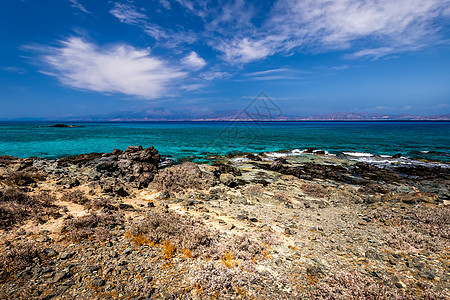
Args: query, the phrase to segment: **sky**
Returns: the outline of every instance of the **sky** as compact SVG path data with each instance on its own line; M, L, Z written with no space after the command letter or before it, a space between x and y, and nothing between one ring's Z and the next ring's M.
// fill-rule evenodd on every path
M284 115L308 116L336 112L367 112L389 114L410 114L429 115L450 113L450 0L292 0L258 1L226 0L220 1L192 0L2 0L0 12L0 119L29 118L55 118L141 110L147 108L165 108L195 113L243 109L262 91L282 109Z

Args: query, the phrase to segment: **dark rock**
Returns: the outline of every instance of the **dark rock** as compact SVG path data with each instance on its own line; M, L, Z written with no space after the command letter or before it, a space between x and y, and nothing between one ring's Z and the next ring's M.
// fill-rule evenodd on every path
M220 177L220 174L227 173L228 173L232 174L236 176L240 176L241 174L241 173L240 169L228 164L220 163L213 163L212 166L214 166L217 168L216 173L215 171L217 177Z
M152 202L148 202L147 206L150 207L155 207L154 203Z
M159 198L163 199L167 199L171 198L171 195L169 191L165 190L163 191L159 194Z
M119 196L124 197L128 196L130 194L123 188L125 187L121 186L117 188L114 191L115 194Z
M258 219L254 217L253 217L249 219L251 222L258 222Z
M97 278L96 280L95 278L93 282L96 286L100 287L105 285L106 283L103 279Z
M257 155L255 155L251 153L249 154L247 154L246 157L247 158L250 160L255 161L262 161L261 157Z
M120 203L119 205L119 209L124 210L134 210L134 209L133 205L124 203Z
M402 157L402 154L400 153L398 153L392 156L394 158L398 158Z
M47 249L44 249L44 253L49 257L52 257L58 254L57 253L54 249L49 248L45 248Z
M308 266L306 270L307 274L314 277L318 277L324 275L324 271L318 266Z
M428 270L425 270L421 272L420 271L419 276L421 276L423 278L430 280L434 280L435 276L436 277L434 273L432 271Z
M75 128L79 126L74 125L70 125L64 124L58 123L60 124L51 125L48 127L61 128Z

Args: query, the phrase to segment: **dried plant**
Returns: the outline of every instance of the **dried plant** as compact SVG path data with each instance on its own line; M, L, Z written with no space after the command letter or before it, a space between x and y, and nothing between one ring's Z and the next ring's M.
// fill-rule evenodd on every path
M337 300L368 299L377 299L382 300L401 299L396 287L389 280L385 280L383 283L375 281L369 277L355 272L348 272L338 271L327 276L312 287L309 291L305 293L304 297L310 299L333 299Z
M211 174L204 172L194 163L189 162L185 162L185 163L167 168L161 171L155 176L154 183L157 190L162 191L177 192L188 189L197 189L199 190L208 188L212 186L216 183L215 177Z
M286 192L282 191L276 191L273 196L273 200L274 199L280 202L285 203L290 203L292 202Z
M12 271L21 269L30 265L33 263L33 259L40 256L41 250L31 243L27 242L28 243L21 243L14 245L12 245L11 249L5 251L0 254L0 269L10 272Z
M36 170L32 169L28 169L30 170L25 170L13 172L9 173L3 181L6 185L11 186L25 186L39 181L45 179L45 176Z
M79 190L73 190L75 191L71 191L65 192L61 198L61 201L70 202L81 205L84 205L88 203L89 201L84 192Z
M64 224L66 236L70 239L74 241L80 241L88 238L98 240L107 240L110 236L110 232L115 226L123 223L123 218L118 214L110 214L104 213L100 214L92 213L89 215L72 219L65 220Z
M305 183L301 185L301 190L306 194L311 197L318 198L324 198L328 196L329 195L329 191L321 185L316 183Z
M246 189L247 192L253 195L259 195L263 194L264 190L262 185L260 184L252 184L247 186Z
M179 249L188 249L194 257L201 255L210 255L214 250L219 235L214 231L209 229L200 221L191 217L183 216L173 213L161 214L157 213L149 216L139 223L133 225L130 232L135 236L142 235L148 240L157 244L160 244L164 242L170 242Z
M20 191L15 188L9 188L5 190L0 190L0 229L10 229L14 226L22 223L26 220L32 219L40 223L44 223L52 217L58 217L60 216L58 212L59 208L53 204L56 199L53 195L43 192L33 195L29 195Z
M191 277L191 284L195 287L202 289L209 294L234 293L237 289L248 286L255 283L258 278L258 274L253 272L248 272L238 267L229 268L213 262L213 260L205 263L200 262L197 268L192 268L189 273Z

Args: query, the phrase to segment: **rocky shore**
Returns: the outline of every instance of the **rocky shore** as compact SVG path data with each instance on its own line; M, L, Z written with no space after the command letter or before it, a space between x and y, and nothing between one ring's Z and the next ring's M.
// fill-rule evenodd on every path
M124 151L116 149L110 153L93 153L53 160L38 158L22 159L0 155L0 299L361 299L450 299L450 166L446 164L400 164L378 165L330 155L317 151L300 155L286 155L276 158L267 154L243 154L216 158L209 164L195 164L190 162L174 165L161 164L161 155L152 147L130 146Z

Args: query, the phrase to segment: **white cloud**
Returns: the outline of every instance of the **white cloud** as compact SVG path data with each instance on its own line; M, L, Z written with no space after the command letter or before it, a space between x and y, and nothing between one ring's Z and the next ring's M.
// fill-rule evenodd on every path
M223 43L216 48L224 53L224 59L229 62L236 63L246 63L264 58L274 53L270 46L265 44L264 40L256 41L249 40L247 37L242 39L236 40L231 43L232 44Z
M231 74L227 72L215 71L209 71L201 74L200 73L200 77L208 81L210 81L216 79L222 79L231 76Z
M118 2L114 4L114 8L110 10L110 13L117 18L122 22L128 24L138 24L148 19L147 15L137 11L135 6L131 4L127 3L118 3Z
M85 13L91 13L77 0L68 0L71 4L71 6L80 10Z
M106 47L101 47L78 38L73 37L61 42L61 46L44 50L48 53L42 56L43 61L50 67L51 71L46 73L56 76L62 84L75 88L107 93L118 93L135 96L146 99L151 99L166 95L169 87L175 79L180 79L188 74L170 66L168 63L151 55L149 50L135 48L126 44L122 44Z
M259 76L272 74L277 73L284 73L289 72L292 70L285 68L280 68L276 69L273 69L261 71L244 74L247 76Z
M223 53L226 61L237 63L244 63L265 58L276 53L290 54L294 51L304 52L355 49L355 57L378 57L398 52L417 50L439 41L439 26L437 20L448 15L450 0L385 0L371 1L349 0L278 0L267 18L258 29L251 24L241 28L231 39L220 40L213 47Z
M165 9L169 10L171 9L171 5L169 1L167 0L159 0L160 5L164 7Z
M194 51L192 51L192 52L181 60L182 63L187 66L195 70L199 70L203 68L206 65L206 61L201 57Z

